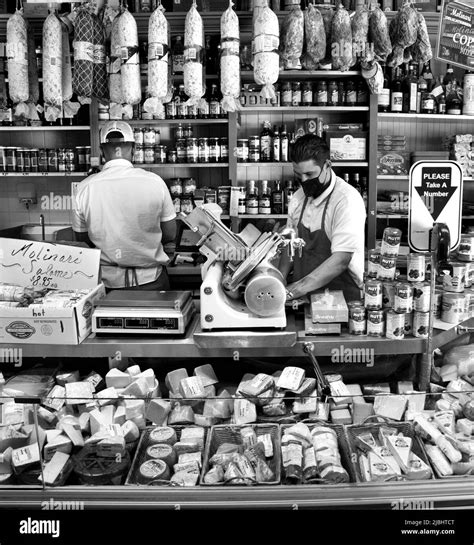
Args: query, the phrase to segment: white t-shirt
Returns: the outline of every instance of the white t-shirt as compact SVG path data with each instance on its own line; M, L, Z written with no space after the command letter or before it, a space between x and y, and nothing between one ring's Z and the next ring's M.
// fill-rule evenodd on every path
M366 212L363 199L357 190L333 173L329 187L316 199L309 198L305 209L303 213L302 224L312 232L321 229L322 216L328 196L331 195L326 214L324 229L331 243L331 252L352 252L353 255L348 268L349 272L358 286L362 286L363 281L364 263L365 227ZM289 205L287 226L297 229L298 224L305 198L303 190L301 186L294 194Z
M117 264L121 267L136 267L138 284L150 283L157 279L168 260L162 245L162 233L160 223L170 221L176 217L174 206L166 184L158 175L139 168L134 168L130 162L124 159L116 159L106 163L101 172L85 179L79 186L75 201L75 208L73 214L73 230L77 232L86 232L94 245L101 250L101 272L102 280L107 287L117 288L124 287L124 270L109 264Z

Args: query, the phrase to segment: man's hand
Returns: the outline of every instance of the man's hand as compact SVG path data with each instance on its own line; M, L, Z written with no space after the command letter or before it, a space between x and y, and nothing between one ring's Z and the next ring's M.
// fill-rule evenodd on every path
M293 300L298 299L306 295L306 292L301 289L301 286L300 282L295 282L290 284L286 286L287 295L287 299L289 300Z

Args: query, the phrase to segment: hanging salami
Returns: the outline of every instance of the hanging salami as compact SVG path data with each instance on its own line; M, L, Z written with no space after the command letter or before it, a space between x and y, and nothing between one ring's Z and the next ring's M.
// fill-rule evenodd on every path
M332 21L331 34L331 47L332 65L334 70L348 71L354 61L352 51L352 33L350 16L348 12L341 3L340 3L336 10Z
M22 10L18 10L8 19L7 26L7 57L9 84L9 95L11 100L15 107L15 116L27 116L28 112L28 107L26 103L29 98L28 46L27 29L26 19L24 19Z
M93 15L85 8L80 8L75 20L74 41L74 61L73 90L82 103L92 98L93 84L94 46L93 45Z
M118 22L118 40L121 50L121 56L122 60L121 69L122 99L124 104L130 107L141 102L141 84L139 58L138 38L138 34L136 22L132 14L126 9L121 15Z
M107 73L105 49L105 30L103 25L98 16L94 14L93 17L93 49L94 53L93 74L92 96L100 101L102 101L109 98L108 89Z
M38 121L39 119L38 113L39 91L39 85L36 54L34 33L27 22L28 40L28 84L29 88L28 107L28 112L27 116L30 121Z
M321 13L313 4L309 4L304 14L304 24L306 47L303 62L304 68L308 70L315 70L318 66L319 62L326 56L326 35L323 18Z
M254 20L252 49L253 53L254 79L257 84L262 85L262 89L260 95L265 98L275 99L274 83L278 80L279 72L279 25L277 16L269 7L267 1L265 6L259 9L257 15Z
M229 0L229 8L222 14L220 23L221 33L221 52L220 63L221 79L222 107L225 112L240 110L240 103L239 99L241 87L240 78L240 39L239 22L238 17L232 8L233 4L232 0Z
M118 24L119 22L120 14L118 14L113 21L112 26L110 40L110 51L109 74L110 117L112 119L122 119L122 104L123 100L122 95L121 68L121 52L119 40Z
M281 61L284 69L290 70L295 69L301 69L300 59L303 53L304 31L304 16L299 3L296 5L292 5L291 10L285 17L282 23L280 47L281 49Z
M73 96L72 77L71 54L70 45L69 28L64 21L62 27L62 50L63 54L62 73L62 87L63 109L63 114L65 118L71 118L76 115L80 107L79 103L70 101Z
M61 115L63 98L62 77L63 52L62 49L62 24L60 20L57 16L55 10L51 10L43 25L43 96L45 108L45 117L46 121L53 122Z
M144 102L144 110L161 118L164 113L164 109L163 102L166 97L168 90L168 67L170 59L170 30L168 22L164 14L165 10L163 6L159 5L153 12L150 17L148 31L148 93L150 97Z
M199 106L205 93L204 53L204 32L202 19L197 9L196 0L193 0L193 3L186 16L185 23L184 50L184 89L189 98L188 105L195 105Z

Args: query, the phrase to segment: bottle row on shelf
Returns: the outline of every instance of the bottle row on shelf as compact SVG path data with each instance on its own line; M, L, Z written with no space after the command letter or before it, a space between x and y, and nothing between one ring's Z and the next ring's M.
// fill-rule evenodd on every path
M87 172L91 166L91 146L79 146L66 148L52 149L38 148L8 147L0 146L0 171L9 173L62 172Z

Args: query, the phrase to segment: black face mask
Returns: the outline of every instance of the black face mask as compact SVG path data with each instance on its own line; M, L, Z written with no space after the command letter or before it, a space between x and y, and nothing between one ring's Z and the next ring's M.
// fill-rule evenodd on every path
M318 197L327 189L330 184L331 179L330 176L326 183L321 182L321 176L324 170L321 170L320 176L310 179L309 179L302 183L302 188L306 197L314 199Z

